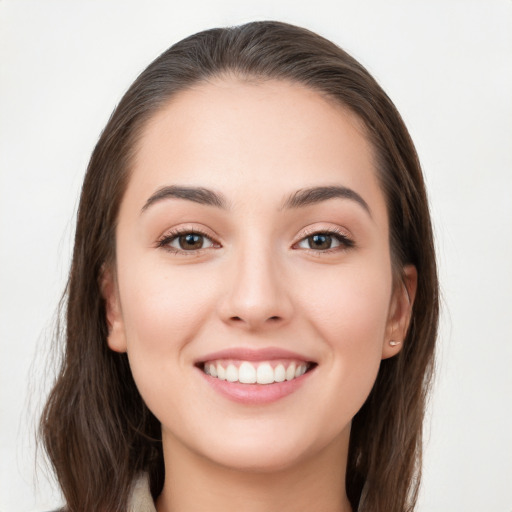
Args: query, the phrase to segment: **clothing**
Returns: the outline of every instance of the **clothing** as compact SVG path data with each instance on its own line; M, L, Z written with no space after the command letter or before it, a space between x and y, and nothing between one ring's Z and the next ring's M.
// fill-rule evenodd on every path
M137 478L132 488L130 496L128 500L128 505L127 512L157 512L151 495L149 484L149 479L147 474L143 474Z

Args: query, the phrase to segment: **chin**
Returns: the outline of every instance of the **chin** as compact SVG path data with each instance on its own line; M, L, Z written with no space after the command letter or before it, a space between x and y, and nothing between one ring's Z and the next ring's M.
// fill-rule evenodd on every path
M344 451L348 442L348 438L350 431L350 424L344 429L322 430L302 428L293 429L289 422L279 423L269 421L249 426L245 429L239 422L225 429L212 428L210 435L206 434L198 445L189 447L203 458L218 466L241 472L270 473L284 471L297 468L307 460L312 459L329 450ZM218 436L215 432L222 432L223 436Z
M213 463L235 471L243 472L266 473L272 473L286 470L294 467L298 465L304 457L304 447L296 446L277 446L270 442L264 443L243 443L212 450L209 454L206 454Z

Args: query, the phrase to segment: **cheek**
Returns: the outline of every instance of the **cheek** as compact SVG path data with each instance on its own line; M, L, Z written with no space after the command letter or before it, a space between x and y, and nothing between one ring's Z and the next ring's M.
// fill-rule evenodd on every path
M373 268L369 266L353 265L329 269L323 273L317 273L312 281L316 286L308 286L304 284L298 287L309 291L304 297L313 318L318 318L318 326L330 330L330 337L348 343L357 339L360 343L365 341L371 342L373 337L368 335L372 332L384 333L390 302L392 283L390 267L381 264ZM347 337L350 332L351 336Z
M199 285L197 276L190 275L189 270L184 268L169 270L169 266L156 264L141 266L132 263L125 266L131 270L119 279L123 286L119 293L123 297L122 310L127 337L128 349L140 348L157 352L175 351L177 347L186 344L201 326L202 320L209 310L212 302L212 287Z
M381 264L373 266L364 266L364 272L360 266L348 266L330 269L322 275L316 274L314 289L310 287L310 293L303 295L302 305L318 337L322 340L334 375L338 376L347 392L364 395L369 392L377 373L382 355L382 345L385 339L392 285L390 266Z
M159 419L165 418L168 411L182 406L182 397L195 395L186 389L190 384L186 377L190 369L190 358L187 358L187 348L190 342L197 337L206 324L215 302L212 297L213 288L204 285L205 280L191 274L188 268L183 267L171 269L169 265L154 263L147 265L141 263L142 258L131 258L118 262L121 303L126 339L128 356L132 373L138 389L148 406ZM171 390L180 390L179 394Z
M165 418L168 410L183 407L183 397L195 395L186 389L189 385L190 359L187 355L187 349L193 339L197 337L206 324L215 302L212 298L212 287L204 286L205 280L191 274L190 270L184 266L180 268L173 268L164 262L153 261L149 264L143 263L144 259L135 257L118 262L118 267L121 302L128 356L133 377L141 395L148 406L161 421Z

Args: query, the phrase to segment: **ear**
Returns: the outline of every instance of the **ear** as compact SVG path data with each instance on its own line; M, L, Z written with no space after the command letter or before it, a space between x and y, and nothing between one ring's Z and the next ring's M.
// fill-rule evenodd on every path
M127 351L126 343L126 339L124 326L117 283L113 270L104 266L101 273L100 284L101 293L105 301L106 319L108 330L108 335L107 342L110 349L117 352L123 353Z
M391 302L385 337L383 341L382 360L391 357L399 353L403 345L407 332L411 318L413 305L417 288L417 268L413 265L406 265L403 270L400 282L395 285Z

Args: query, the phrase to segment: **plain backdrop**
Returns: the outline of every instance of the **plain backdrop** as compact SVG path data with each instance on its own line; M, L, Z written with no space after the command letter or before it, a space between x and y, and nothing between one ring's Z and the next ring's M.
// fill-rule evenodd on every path
M512 512L512 0L364 1L189 0L185 2L126 0L0 0L0 512L49 510L59 504L59 491L35 466L33 432L49 376L45 366L55 310L66 280L80 186L90 153L115 104L138 73L173 42L202 29L262 19L276 19L308 27L333 40L366 65L395 102L411 132L424 167L435 225L443 298L437 379L425 432L424 478L418 512Z

